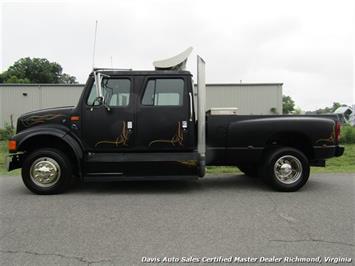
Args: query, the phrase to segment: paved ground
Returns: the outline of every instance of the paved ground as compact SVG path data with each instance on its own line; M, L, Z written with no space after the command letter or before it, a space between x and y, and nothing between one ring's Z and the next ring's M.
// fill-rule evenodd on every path
M73 189L67 194L52 196L41 196L33 195L25 189L19 177L0 177L0 261L2 265L138 265L144 257L157 257L161 259L165 256L185 257L194 256L198 258L220 256L227 257L250 256L284 256L315 257L319 256L350 257L354 255L354 212L355 174L314 174L305 188L296 193L279 193L271 191L259 181L242 175L218 177L210 176L198 182L132 182L97 184L89 184Z

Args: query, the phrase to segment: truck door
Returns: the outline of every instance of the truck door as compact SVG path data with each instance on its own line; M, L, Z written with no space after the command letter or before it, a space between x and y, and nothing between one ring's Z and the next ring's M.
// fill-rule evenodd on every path
M95 101L97 95L95 83L94 83L84 97L83 101L82 110L83 121L82 128L82 138L87 146L88 150L98 152L111 152L126 151L131 149L134 143L133 125L134 113L134 107L132 94L133 80L131 77L123 77L111 77L103 78L102 83L102 87L105 105Z
M190 151L194 149L194 133L195 129L194 124L193 102L192 94L187 88L191 87L191 79L186 77L147 77L142 79L142 84L139 99L137 103L137 112L136 117L137 121L136 140L136 148L143 151Z

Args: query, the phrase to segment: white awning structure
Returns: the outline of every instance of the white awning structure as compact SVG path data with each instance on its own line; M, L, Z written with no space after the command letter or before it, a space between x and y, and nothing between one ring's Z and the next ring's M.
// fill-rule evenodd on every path
M167 59L156 61L153 62L153 66L154 66L156 70L184 70L186 66L186 64L188 57L191 53L193 49L193 47L190 47L186 49L186 50L179 54L173 57Z

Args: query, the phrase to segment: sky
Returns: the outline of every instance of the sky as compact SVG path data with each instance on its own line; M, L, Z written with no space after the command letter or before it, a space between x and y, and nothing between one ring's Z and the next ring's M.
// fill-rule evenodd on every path
M293 97L297 106L305 110L313 110L332 105L333 101L348 104L355 103L355 74L354 70L355 34L355 6L353 0L217 0L122 0L114 1L1 1L0 70L4 71L17 60L23 57L41 57L59 63L65 73L76 76L80 83L84 83L93 66L93 52L95 21L98 21L95 58L95 66L140 69L153 69L153 61L173 56L191 46L195 48L189 59L187 67L194 75L196 81L196 55L203 57L206 62L206 75L207 83L218 83L283 82L283 94Z

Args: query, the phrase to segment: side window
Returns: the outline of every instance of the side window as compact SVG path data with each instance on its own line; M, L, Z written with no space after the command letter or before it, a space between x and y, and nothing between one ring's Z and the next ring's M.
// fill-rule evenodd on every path
M110 106L115 107L126 106L129 104L131 83L129 79L103 79L102 86L102 90L103 88L105 102Z
M142 105L159 106L179 106L183 104L184 86L184 80L176 78L174 79L153 79L149 80L146 86L142 100Z
M131 81L128 79L120 79L108 78L103 79L101 87L102 87L104 99L107 104L112 107L120 107L129 105L130 95ZM87 101L87 105L91 105L97 96L95 82L91 89L91 91Z

